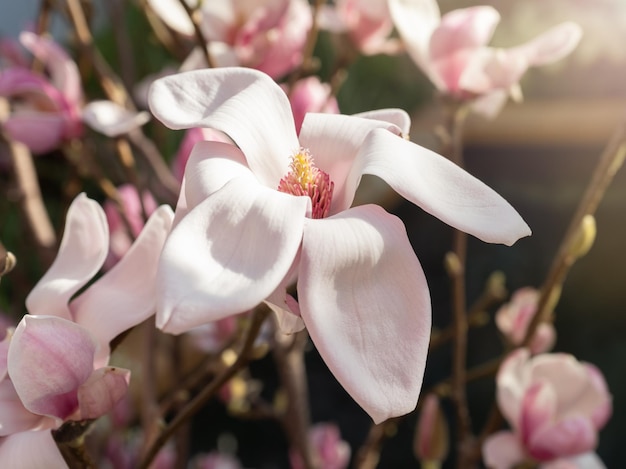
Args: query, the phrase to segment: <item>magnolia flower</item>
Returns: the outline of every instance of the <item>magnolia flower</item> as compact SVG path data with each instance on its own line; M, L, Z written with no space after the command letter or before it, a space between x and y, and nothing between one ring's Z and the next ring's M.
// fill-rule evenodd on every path
M508 95L520 96L519 81L528 68L552 63L569 54L579 42L582 32L577 24L566 22L555 27L522 45L507 49L486 47L500 18L499 14L492 6L479 6L454 10L441 17L436 0L389 0L389 7L396 27L410 56L441 92L463 100L471 100L478 97L477 109L488 115L494 116L506 101Z
M378 175L401 195L453 226L489 242L512 243L531 232L515 210L495 192L450 161L401 137L408 132L409 116L399 109L372 112L363 117L307 113L298 137L287 96L269 76L251 69L226 68L188 72L154 82L149 97L152 113L170 128L211 127L228 134L237 145L202 141L195 146L187 166L172 231L163 249L158 275L157 326L170 333L182 333L198 325L250 310L266 299L280 315L282 327L289 332L304 324L326 364L351 396L378 422L414 410L421 385L430 333L431 310L427 283L401 221L374 204L350 208L362 174ZM286 287L297 278L298 303L286 294Z
M495 314L495 321L496 325L500 331L512 344L517 346L521 345L526 335L527 330L530 323L537 312L538 303L540 294L537 289L528 287L517 290L512 296L510 302L503 305ZM554 345L556 338L556 331L552 323L542 322L537 328L529 345L530 350L533 354L537 354L545 352L551 349Z
M358 50L367 55L382 53L392 54L399 51L399 40L389 37L393 30L393 24L390 13L387 0L336 0L333 6L327 5L321 7L319 20L320 26L336 33L346 33Z
M577 361L573 356L564 354L544 354L531 357L528 349L519 349L511 354L501 366L496 379L497 387L497 402L502 413L512 427L512 431L501 431L489 437L483 447L483 456L488 467L499 469L509 469L526 460L542 463L542 468L570 467L575 468L600 468L604 466L593 452L597 445L598 432L606 423L612 412L611 398L601 372L591 364Z
M81 85L80 74L76 64L58 44L51 39L28 32L21 32L20 41L47 69L49 77L34 72L12 54L7 57L11 65L0 71L0 105L3 98L11 104L11 110L3 112L0 106L0 124L10 137L27 145L33 153L40 154L53 150L67 140L81 136L83 132L83 121L95 130L108 136L120 135L144 124L150 118L148 113L133 113L110 101L95 101L85 106Z
M26 144L33 153L43 153L55 149L65 140L81 136L83 128L80 118L80 110L83 100L79 72L76 65L67 55L64 50L53 41L29 32L23 32L20 36L20 42L45 65L49 73L49 78L34 72L18 63L0 71L0 99L5 98L12 104L10 112L0 116L0 124L5 132L13 139Z
M149 317L155 310L155 287L154 278L158 256L171 223L172 213L168 206L160 207L149 220L134 245L119 263L79 295L74 295L85 286L102 266L108 251L108 233L104 212L96 202L81 194L74 201L68 210L65 230L57 258L29 295L26 302L29 313L23 317L9 341L5 365L0 371L0 437L0 460L14 468L57 467L52 463L60 458L48 455L58 451L48 430L60 426L65 420L81 420L97 418L110 410L127 392L130 371L107 366L110 353L109 342L119 334ZM39 450L25 459L16 449L30 441L35 442Z
M301 63L303 50L312 21L310 8L306 0L257 0L253 2L246 0L224 0L219 2L202 2L200 9L202 31L209 42L208 49L217 66L239 65L258 69L275 78L283 76ZM185 10L178 0L147 0L150 6L169 27L185 35L192 36L194 32L194 26ZM186 0L192 8L199 2L193 0ZM193 56L203 58L198 48Z
M291 90L288 94L293 114L297 132L300 131L305 115L310 112L323 113L339 113L339 107L336 99L332 94L331 85L321 82L317 76L311 76L297 81Z
M339 429L336 425L328 423L320 423L311 427L308 433L308 438L311 446L313 458L315 462L315 467L320 467L326 469L344 469L348 467L350 461L351 449L349 445L346 441L342 440ZM290 454L291 469L304 469L305 465L299 453L292 450Z

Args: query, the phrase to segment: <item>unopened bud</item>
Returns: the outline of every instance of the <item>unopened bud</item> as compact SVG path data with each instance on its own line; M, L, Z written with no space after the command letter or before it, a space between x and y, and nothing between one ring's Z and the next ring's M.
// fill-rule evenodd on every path
M486 284L486 288L489 293L493 298L502 300L506 298L508 293L505 285L506 283L506 278L505 274L501 271L494 271L488 278Z
M8 273L15 267L16 263L16 259L14 255L10 252L6 252L3 259L0 257L0 277Z
M440 467L442 462L446 459L449 449L449 434L447 422L441 410L438 397L434 394L429 394L424 399L421 405L421 411L418 419L414 442L414 452L416 456L420 461L423 467L434 468Z
M461 262L458 256L453 252L447 252L444 258L444 265L447 272L451 277L456 277L462 275L463 269Z
M586 255L592 246L595 240L597 232L595 218L591 215L585 215L582 220L578 230L570 246L569 253L576 259L577 259Z

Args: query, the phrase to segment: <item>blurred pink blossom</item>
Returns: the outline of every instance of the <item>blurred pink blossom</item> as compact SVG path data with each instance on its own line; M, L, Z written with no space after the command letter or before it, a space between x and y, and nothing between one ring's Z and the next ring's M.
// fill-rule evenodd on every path
M293 329L306 327L321 356L342 385L376 422L414 410L420 391L430 331L430 300L425 277L400 220L373 204L351 207L362 174L379 175L400 194L443 220L486 241L511 244L531 232L517 212L495 192L450 161L401 137L408 133L409 118L403 110L384 110L359 116L307 113L298 136L287 96L269 76L248 68L220 68L182 73L156 80L149 97L152 113L170 128L211 127L228 134L237 145L203 141L195 145L187 165L172 232L163 249L159 269L157 326L167 332L181 334L197 326L249 310L266 301L280 316L293 318ZM290 302L286 289L297 278L298 303Z
M33 153L39 154L55 149L65 140L81 136L83 129L80 115L83 98L78 68L62 48L52 40L29 32L23 32L20 36L20 42L39 60L46 66L49 77L32 71L15 58L15 51L9 58L12 64L0 71L0 100L4 97L11 105L10 111L4 115L0 111L0 124L10 137L27 145Z
M358 50L364 54L370 55L382 53L393 54L400 50L399 40L390 37L394 27L390 13L387 0L336 0L333 5L323 5L321 10L319 19L321 27L336 33L346 33Z
M321 82L317 76L310 76L296 82L288 95L292 110L296 127L296 131L300 132L305 115L310 112L319 113L331 113L336 114L340 112L336 98L332 94L331 85Z
M347 468L350 461L351 449L348 443L341 439L339 429L336 425L327 423L320 423L311 427L308 436L312 451L312 455L316 467L327 469L343 469ZM290 460L292 469L304 469L305 466L299 453L295 451L290 451Z
M142 201L140 201L138 192L136 187L130 184L126 184L118 187L118 192L126 218L128 222L128 228L115 203L110 200L105 201L104 208L109 229L110 237L110 247L109 254L105 262L105 268L109 269L124 256L132 244L132 240L137 238L144 226L144 215L143 211L145 208L145 216L150 216L157 208L157 204L154 198L148 191L144 191ZM129 226L131 233L127 232Z
M498 469L509 469L526 460L542 463L542 468L570 467L575 468L597 468L604 467L593 452L598 442L598 432L606 423L612 412L612 400L602 373L591 364L577 361L573 356L564 354L542 354L531 357L529 350L522 348L511 353L501 366L496 379L497 387L497 400L500 410L511 426L511 431L501 431L489 437L483 447L483 457L488 467Z
M447 458L449 447L449 436L447 423L441 409L439 398L436 394L430 394L423 397L422 403L419 408L420 411L417 424L414 445L414 451L419 460L426 465L429 462L437 462L440 464Z
M303 50L312 21L311 10L306 0L259 0L252 2L248 0L223 0L218 2L214 1L206 1L201 3L201 29L209 42L208 49L217 66L226 66L239 65L260 70L275 78L279 78L292 70L301 63ZM193 24L178 0L147 0L151 7L169 27L183 34L191 36L195 33ZM202 54L196 50L195 57L203 61ZM190 6L198 5L196 1L187 0ZM197 65L186 67L196 68L205 67L207 64Z
M517 346L521 345L524 339L529 325L536 313L540 294L538 290L530 287L526 287L518 290L512 295L510 302L503 305L495 314L495 322L499 330L512 344ZM529 346L531 353L536 354L545 352L551 349L554 345L556 338L556 331L552 323L542 322L537 328Z
M397 29L410 56L441 92L462 100L473 100L478 98L474 109L490 117L497 114L509 95L520 96L519 81L528 68L552 63L569 54L578 44L583 30L575 23L563 23L519 46L506 49L487 46L500 19L499 13L492 6L478 6L455 10L441 16L436 0L389 0L390 11Z
M224 453L217 452L211 452L211 453L199 456L195 458L193 466L194 469L243 469L240 463L234 456Z
M234 143L224 134L214 129L202 128L191 128L186 130L177 152L172 161L172 171L175 177L180 181L182 181L186 165L192 150L196 143L203 141L216 141L226 143Z

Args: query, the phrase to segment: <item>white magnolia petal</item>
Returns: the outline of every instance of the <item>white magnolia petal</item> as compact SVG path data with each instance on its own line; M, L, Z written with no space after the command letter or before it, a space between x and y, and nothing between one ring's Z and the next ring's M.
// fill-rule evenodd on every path
M538 66L555 62L561 59L573 51L580 41L582 34L582 29L578 24L570 22L564 22L550 29L524 44L511 49L512 52L523 54L531 66Z
M477 237L483 241L511 245L520 238L531 234L529 227L511 205L492 189L442 156L383 130L373 130L368 136L360 154L361 164L355 166L348 182L349 185L356 186L361 174L372 174L380 177L402 196L451 226Z
M429 74L429 56L428 49L431 35L440 22L441 18L439 8L436 0L389 0L389 9L394 23L397 30L404 43L408 53L418 66L427 74Z
M107 100L91 101L83 108L82 115L82 120L94 130L103 134L109 137L116 137L127 133L142 126L150 120L150 114L144 111L140 112L132 112L116 103Z
M67 469L68 467L59 450L53 438L50 430L42 430L38 431L30 431L17 433L4 438L0 439L0 461L2 461L4 466L13 469Z
M252 309L264 300L277 288L289 271L300 245L305 216L310 207L310 198L296 197L263 187L250 177L241 177L232 180L217 192L190 211L172 231L163 249L157 278L158 286L157 326L170 333L181 333L201 324Z
M188 36L193 35L195 30L192 22L184 8L178 0L147 0L147 3L165 24L175 31Z
M309 150L316 166L329 175L334 185L330 214L336 214L348 208L352 204L358 181L349 179L358 153L367 135L374 129L382 128L389 134L400 135L403 131L393 123L382 120L336 114L329 114L307 113L304 119L300 136L300 141L303 147Z
M384 108L386 109L381 109L363 112L354 114L355 117L358 117L383 121L393 124L399 128L402 135L409 135L411 121L409 114L405 111L401 109L391 108Z
M350 209L330 218L318 220L306 220L298 285L298 295L302 317L313 341L331 371L347 391L368 413L376 423L411 411L415 408L421 387L430 335L431 309L428 289L422 269L412 249L401 221L374 204Z
M36 285L26 299L26 305L29 312L36 315L53 315L65 318L71 319L68 303L71 297L81 288L98 272L107 256L109 247L109 238L108 227L104 211L98 203L88 198L83 194L79 194L70 206L67 214L64 233L57 256L52 265Z
M70 307L76 322L91 332L98 341L97 365L102 366L101 360L106 361L109 342L119 334L142 322L156 311L156 271L162 247L169 232L173 215L171 208L163 205L151 215L142 231L127 253L116 265L71 303Z
M157 79L152 85L149 94L149 104L154 115L166 125L173 129L200 127L214 128L227 134L242 150L251 169L262 182L270 187L275 188L288 169L289 158L299 146L295 131L295 125L288 98L279 86L266 74L252 69L227 67L192 71Z
M483 459L487 467L491 469L510 469L526 459L526 455L525 451L517 437L513 432L507 431L500 431L489 436L485 441L482 448Z

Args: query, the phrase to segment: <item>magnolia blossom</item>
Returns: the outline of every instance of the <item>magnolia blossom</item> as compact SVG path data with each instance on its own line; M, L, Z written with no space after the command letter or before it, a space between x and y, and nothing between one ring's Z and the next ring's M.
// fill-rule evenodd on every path
M487 47L501 16L492 6L478 6L455 10L441 16L436 0L388 0L394 23L411 57L441 92L463 100L479 98L476 109L488 115L495 115L506 101L508 95L520 96L518 82L529 67L544 65L560 60L575 48L581 37L581 29L577 24L566 22L555 27L524 44L508 49Z
M514 345L521 345L526 335L530 323L537 312L538 304L540 293L537 289L528 287L517 290L512 296L510 302L502 306L495 314L495 321L496 325L502 334ZM534 354L542 353L551 349L554 345L556 338L556 331L552 323L542 322L537 328L529 345L530 350Z
M155 274L157 259L172 220L171 208L164 206L156 211L124 259L79 295L74 295L85 286L102 266L108 251L108 231L103 210L96 202L81 194L74 201L68 210L65 230L57 258L29 295L26 302L30 314L25 315L8 341L8 347L2 357L0 373L0 451L0 461L13 468L65 467L48 430L59 427L65 420L81 420L97 418L112 409L127 391L129 371L107 365L110 353L109 342L119 334L149 317L155 310ZM38 448L35 452L25 449L28 444Z
M333 6L323 5L320 11L320 26L336 33L345 33L362 53L369 55L381 53L396 53L399 49L399 40L390 37L394 27L390 13L387 0L336 0Z
M33 153L43 153L55 149L65 140L80 136L83 130L79 112L83 101L79 72L76 65L67 55L63 49L50 39L44 38L29 32L23 32L20 36L20 43L45 65L49 73L49 77L33 72L22 63L11 60L12 65L0 70L0 100L5 99L11 104L10 112L0 113L0 124L10 137L27 145Z
M116 136L127 132L145 123L150 118L147 113L133 113L110 101L97 101L84 105L80 74L76 64L58 44L51 39L28 32L21 32L20 39L21 44L45 65L49 77L31 70L13 49L7 46L3 48L7 53L6 59L9 65L0 71L0 124L10 137L27 145L32 152L38 154L53 150L67 140L81 136L83 132L83 121L95 130L108 136ZM10 106L2 106L3 98Z
M289 331L305 326L325 362L350 395L378 422L414 409L421 385L430 333L431 314L428 286L401 221L374 204L350 208L362 174L378 175L400 194L451 225L487 241L510 244L531 232L516 211L490 188L444 158L405 139L409 124L408 114L399 110L376 111L361 117L307 113L298 137L287 96L269 76L251 69L223 68L182 73L155 81L149 99L153 114L171 128L210 127L226 133L237 145L202 141L192 149L175 215L175 225L165 245L159 266L157 326L170 333L182 333L198 325L249 310L266 300L280 315L282 327ZM297 279L298 303L286 294L286 287Z
M308 437L316 467L320 467L326 469L344 469L348 467L350 461L351 449L348 443L341 439L339 429L336 425L328 423L320 423L311 427L308 434ZM302 469L306 467L299 453L292 450L290 454L291 469Z
M293 114L297 132L300 131L305 115L310 112L323 113L339 113L339 107L336 99L332 94L331 85L321 82L317 76L311 76L303 79L298 80L288 94Z
M573 356L564 354L544 354L531 357L528 349L519 349L511 354L502 365L497 376L497 401L502 413L512 427L511 431L501 431L488 438L483 447L483 456L488 467L499 469L509 469L526 460L539 462L543 468L603 468L603 464L593 452L597 445L598 432L606 423L612 412L611 398L604 379L599 370L590 364L577 361Z
M218 2L210 1L202 1L200 8L202 30L209 43L208 50L218 66L242 65L260 70L275 78L279 78L295 68L302 60L302 53L312 21L310 8L306 0L223 0ZM179 0L147 0L151 7L169 27L183 34L193 36L194 26ZM190 7L196 7L198 2L194 0L186 0ZM200 50L196 50L194 56L199 59L204 57Z
M219 141L232 144L232 141L223 133L213 129L203 128L192 128L187 130L180 144L177 152L172 161L171 167L174 175L179 181L182 181L186 165L192 150L196 143L203 141Z

